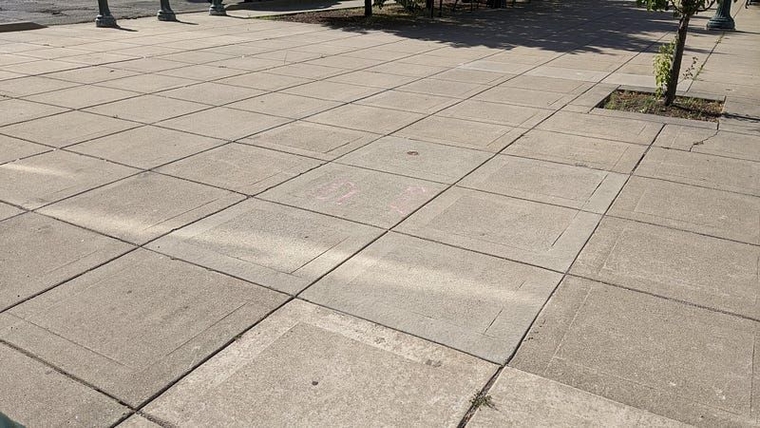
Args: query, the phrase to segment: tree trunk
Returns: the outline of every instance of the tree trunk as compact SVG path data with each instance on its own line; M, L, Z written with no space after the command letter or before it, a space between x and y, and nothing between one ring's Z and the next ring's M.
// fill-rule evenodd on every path
M364 16L367 17L371 17L372 15L372 4L373 0L365 0Z
M691 16L683 15L680 20L678 30L675 50L673 56L673 60L666 86L666 92L664 102L666 106L670 106L675 99L685 45L690 17Z

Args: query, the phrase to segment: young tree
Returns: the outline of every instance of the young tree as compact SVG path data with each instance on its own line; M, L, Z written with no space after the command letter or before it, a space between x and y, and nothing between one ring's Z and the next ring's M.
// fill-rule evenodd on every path
M676 37L672 44L666 45L661 48L660 53L663 57L657 59L655 66L657 68L662 66L669 67L665 80L664 104L668 106L675 100L676 92L690 19L699 12L703 12L709 9L715 4L715 0L637 0L637 4L646 6L649 11L659 11L668 10L672 8L676 17L680 18ZM717 0L718 1L732 1L730 0Z

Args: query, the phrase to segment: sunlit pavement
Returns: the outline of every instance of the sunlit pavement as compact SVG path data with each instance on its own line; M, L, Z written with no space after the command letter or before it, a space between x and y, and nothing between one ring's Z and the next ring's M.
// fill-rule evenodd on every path
M685 58L697 60L698 80L683 80L680 89L696 96L726 97L727 116L717 124L601 110L594 107L619 85L653 88L652 61L658 41L669 41L676 24L669 14L647 13L624 1L535 2L512 9L465 14L456 25L426 24L383 31L350 31L318 25L180 14L181 24L129 19L118 31L83 24L0 34L0 246L0 410L26 426L430 426L583 425L759 425L758 375L760 219L760 9L735 7L738 32L702 31L711 12L694 20Z

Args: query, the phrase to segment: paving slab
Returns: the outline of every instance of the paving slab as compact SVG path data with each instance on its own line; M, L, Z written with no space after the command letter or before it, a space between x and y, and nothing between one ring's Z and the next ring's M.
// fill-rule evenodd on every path
M176 78L188 79L202 82L206 82L223 78L230 77L247 73L248 71L224 67L214 64L205 65L197 64L180 68L163 71L157 73L156 76L169 76Z
M726 157L760 162L760 136L704 129L675 125L666 125L655 142L655 146Z
M68 149L72 151L144 169L150 169L225 143L225 141L148 125L78 144Z
M13 420L25 426L72 427L111 426L127 413L128 409L114 400L66 376L10 347L0 344L0 360L4 366L0 376L3 388L0 392L0 406L5 414Z
M329 101L277 92L259 96L230 104L226 107L260 113L277 116L299 119L325 111L341 105L339 102Z
M499 61L492 61L485 59L473 61L460 66L459 68L467 70L482 71L500 73L504 75L514 75L524 73L534 67L533 65L514 62L514 63Z
M0 164L17 160L26 157L45 152L52 149L47 147L0 134Z
M616 218L607 218L601 224L571 269L571 273L592 279L623 286L723 311L760 319L760 307L758 303L758 262L760 255L759 247Z
M243 197L223 190L153 173L143 173L136 176L97 189L44 208L42 213L122 239L141 244L224 208L244 198Z
M475 83L461 82L454 82L429 78L424 78L398 87L397 90L402 91L436 95L464 99L470 97L489 88L489 86Z
M456 82L465 82L483 84L494 84L501 80L514 76L498 72L469 69L465 67L457 67L435 75L436 79L453 81Z
M442 184L370 170L336 164L328 164L311 171L260 195L262 199L273 201L384 228L392 227L442 191L446 186Z
M73 82L85 84L93 84L110 80L137 75L137 72L116 69L105 66L94 66L75 70L62 71L53 73L46 75L48 77ZM105 42L102 42L98 45L101 45Z
M134 414L126 420L118 425L116 426L119 428L161 428L161 426L149 420L144 417L137 414Z
M518 138L525 130L514 127L439 116L430 116L398 131L393 135L419 140L427 141L459 147L470 148L491 152L498 152Z
M332 77L326 80L328 81L369 87L383 89L388 89L395 88L400 86L417 80L417 78L409 76L403 76L361 70Z
M505 154L536 159L627 174L631 173L646 151L646 146L625 143L596 138L571 135L539 130L531 130L521 137L503 151Z
M379 94L357 101L356 104L385 108L402 110L426 114L431 114L460 101L454 98L433 95L408 92L403 92L395 90L389 90Z
M233 143L196 155L160 168L158 172L207 184L250 195L256 194L275 186L322 164L322 162L313 159L237 143Z
M757 226L760 200L753 196L634 176L628 182L610 210L610 215L694 232L753 244L760 245L760 230Z
M118 101L93 107L86 109L87 111L115 118L119 118L149 124L209 108L207 105L180 100L161 97L154 95L144 95L144 96Z
M678 150L670 150L657 147L652 147L636 169L635 175L660 179L756 196L760 196L760 182L757 178L760 174L760 163L714 156Z
M506 81L499 86L504 87L508 87L528 89L534 89L539 91L550 92L574 95L578 95L584 92L593 86L593 83L578 81L579 80L539 76L533 76L524 74L515 77Z
M380 137L381 135L330 126L298 121L239 140L243 144L250 144L324 160L332 160L344 154L363 146Z
M379 139L340 158L337 162L432 181L451 184L460 179L479 165L487 160L490 155L485 152L390 136Z
M54 105L67 108L77 109L81 109L133 97L139 95L137 92L86 85L49 92L25 97L26 100Z
M758 382L757 357L753 358L753 344L760 334L759 323L633 291L576 278L567 278L558 288L509 365L634 407L691 424L703 426L735 425L740 426L755 426L757 421L752 413L758 406L757 397L751 394L752 384Z
M583 69L559 67L551 65L543 65L529 70L523 75L528 76L557 78L587 82L599 82L609 75L609 71L602 71Z
M316 81L318 82L309 83L283 90L284 93L314 98L324 100L343 102L350 102L372 95L382 90L380 89L327 81Z
M534 108L474 100L466 100L456 105L448 108L438 113L439 116L450 117L516 127L531 128L548 117L553 114L553 110Z
M197 81L189 79L164 75L154 74L138 74L140 75L131 76L99 83L96 85L104 87L124 90L146 94L177 88L188 86L197 83Z
M217 106L223 105L260 95L266 93L261 90L236 86L221 84L213 82L205 82L200 84L164 91L159 94L161 96Z
M76 83L68 82L60 80L34 76L27 76L19 78L2 80L4 81L0 87L0 97L7 98L19 98L31 95L48 92L71 87L78 86Z
M339 219L263 201L251 199L192 225L174 232L148 245L152 249L290 294L296 294L379 236L381 230Z
M328 125L381 134L389 134L423 118L425 116L417 113L352 104L336 108L316 115L309 118L307 121Z
M19 99L8 99L4 100L0 100L0 126L18 123L67 111L68 110L63 108Z
M232 141L246 137L262 131L282 125L291 121L290 119L223 107L219 107L160 122L159 126L165 127L185 132L190 132L211 137Z
M459 186L524 199L553 204L600 214L604 214L627 180L627 175L586 168L502 155L498 155L465 178Z
M495 371L494 365L440 346L367 322L298 301L293 301L258 325L231 346L210 360L146 407L145 413L178 426L229 425L289 425L293 426L346 425L448 426L457 424L469 407L469 397L482 386Z
M16 345L115 396L132 406L139 406L203 359L265 316L286 300L286 296L249 283L144 250L139 249L7 312L16 322L0 332L2 339Z
M589 393L555 381L508 367L506 367L500 374L493 386L489 391L494 407L481 407L468 423L471 427L524 426L558 427L579 426L631 427L635 426L685 428L689 425Z
M599 215L567 208L549 205L461 188L452 188L424 207L395 229L401 232L464 248L564 272L570 265L593 231L600 219Z
M128 176L139 171L134 169L79 155L60 151L53 151L16 161L0 165L0 200L29 209L35 209L96 187Z
M126 130L137 126L136 123L79 111L72 111L61 114L33 120L0 128L0 133L55 147L65 147L81 142Z
M37 214L28 213L0 222L0 254L4 267L0 275L0 311L56 285L61 282L80 274L129 250L131 246L102 236Z
M659 123L636 120L562 111L556 113L539 125L537 129L611 140L635 144L650 145L658 134L662 127Z
M216 82L218 83L249 88L267 91L275 91L312 82L314 81L310 79L263 72L255 72L247 74L221 79Z
M562 93L506 86L497 86L474 96L473 99L491 102L500 103L557 110L577 96L575 95Z
M10 205L4 203L0 203L0 222L11 217L15 216L24 212L23 210L17 208Z
M537 314L561 278L560 274L408 236L391 233L374 243L304 292L302 298L451 347L502 365L514 351Z

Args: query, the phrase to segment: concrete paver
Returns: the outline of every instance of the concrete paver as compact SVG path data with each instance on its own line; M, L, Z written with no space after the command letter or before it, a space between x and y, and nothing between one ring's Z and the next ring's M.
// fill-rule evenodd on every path
M571 208L604 214L627 180L625 175L603 171L509 156L500 155L494 158L460 182L460 186L508 196L564 206Z
M123 132L92 140L70 147L71 151L96 157L138 168L150 169L225 143L223 140L215 139L148 125L135 128Z
M4 386L0 392L0 407L7 416L16 421L23 421L28 426L46 426L55 427L60 426L81 427L110 425L118 421L129 410L114 400L77 382L39 362L7 346L0 344L0 360L4 366L0 374L0 380Z
M232 143L185 159L160 168L159 172L251 195L259 193L318 166L322 163L316 160L242 144Z
M522 338L537 312L559 281L559 274L419 239L391 233L385 236L307 290L302 296L306 299L435 341L497 363L505 362Z
M186 13L178 25L149 19L121 20L123 31L96 29L92 23L0 34L0 189L0 343L29 364L0 359L0 374L36 366L51 373L43 378L22 372L10 384L43 385L7 407L26 425L62 423L139 426L274 425L678 425L758 425L757 378L759 229L757 83L751 73L760 67L756 32L690 32L686 56L696 56L700 74L679 84L685 94L727 96L726 116L711 123L596 108L622 81L653 88L652 59L676 27L668 14L653 14L627 3L582 1L568 8L555 2L522 3L516 8L461 13L421 24L366 29L244 18L271 13L272 2L227 7L236 20ZM757 8L736 8L737 26L745 30L760 22ZM470 406L475 393L491 396L497 408ZM693 18L694 28L703 28L709 13ZM61 393L66 398L46 406L47 395Z
M602 223L571 269L573 274L669 297L720 310L755 318L760 317L760 307L757 302L760 291L757 286L760 251L758 247L620 219L607 218Z
M384 228L391 228L446 188L443 184L332 163L309 172L260 195L262 199L273 201Z
M515 140L524 131L513 127L440 116L430 116L398 131L394 135L420 140L466 148L472 148L492 152L498 152Z
M244 144L250 144L324 160L332 160L344 154L363 146L380 137L381 135L306 122L294 122L238 141Z
M86 230L35 214L29 213L0 222L0 252L3 262L3 269L0 275L0 308L3 310L41 292L130 250L131 246Z
M417 236L547 268L562 271L568 268L597 225L600 216L596 214L466 189L454 188L447 191L401 224L396 230ZM478 219L475 221L465 221L465 219Z
M45 152L52 149L47 147L0 134L0 164L17 160L21 158Z
M752 345L760 333L760 323L600 283L572 278L561 285L527 337L510 366L667 417L673 417L690 424L712 426L724 424L756 425L754 411L757 407L757 397L751 394L752 385L758 381L757 360L753 360Z
M248 200L234 207L170 234L149 245L151 249L224 272L249 281L292 294L298 293L312 282L345 260L377 237L381 231L374 228L319 214L257 200Z
M136 173L138 170L75 154L61 151L54 151L0 165L0 200L29 209L35 209Z
M368 322L349 317L299 301L294 301L269 317L235 343L146 407L144 412L175 425L206 426L210 425L243 426L261 423L268 425L397 425L436 426L456 424L469 407L468 396L494 373L495 365Z
M490 392L493 398L494 408L482 407L467 425L473 427L519 426L565 427L570 426L612 426L683 427L690 426L577 389L555 381L507 367L501 373Z
M641 221L753 244L760 245L760 230L757 223L760 210L760 200L752 196L642 177L632 177L609 211L610 215Z
M760 180L756 180L760 173L760 163L677 150L668 150L657 147L652 147L634 173L639 176L654 178L746 194L760 197Z
M285 301L284 295L238 280L143 250L138 250L61 286L35 300L16 307L2 316L14 318L9 327L0 331L0 338L55 364L133 406L137 406L157 392L169 381L182 374Z
M33 120L0 128L0 133L38 143L56 147L64 147L88 140L123 131L137 126L135 123L78 111L72 111L61 114ZM49 129L55 129L56 133L51 133Z
M460 179L489 158L489 154L483 152L396 137L383 137L340 158L337 162L432 181L451 184Z
M39 212L134 243L142 244L186 224L222 209L244 198L231 192L153 173L143 173L46 207Z
M628 174L634 169L646 151L646 147L639 145L625 143L590 137L564 134L539 130L531 130L517 140L502 152L506 154L578 166Z

